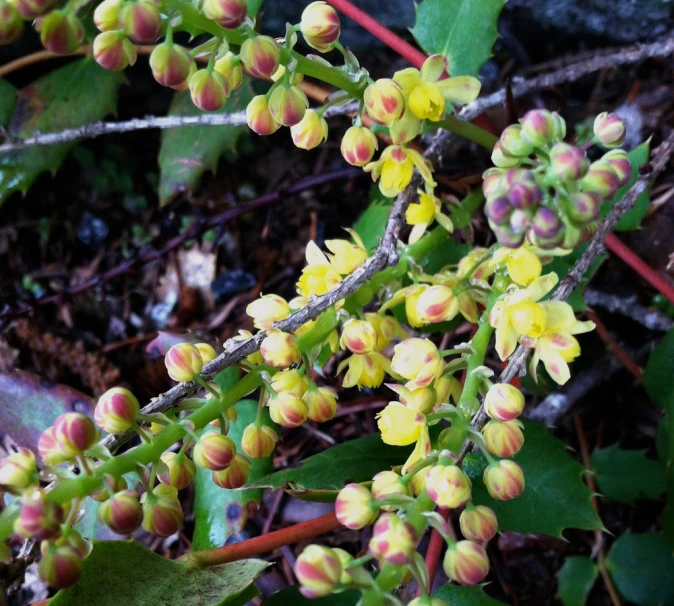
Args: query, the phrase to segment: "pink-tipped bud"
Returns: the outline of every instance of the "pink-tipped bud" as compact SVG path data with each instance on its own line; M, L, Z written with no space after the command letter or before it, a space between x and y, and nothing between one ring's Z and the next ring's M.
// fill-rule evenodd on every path
M274 120L270 111L268 102L264 95L259 95L252 98L246 108L246 118L249 128L259 135L265 136L273 134L281 125Z
M355 319L350 319L344 324L340 340L340 345L343 349L347 349L355 354L364 354L372 352L375 348L378 336L376 330L369 322Z
M241 60L246 71L252 76L256 78L270 78L277 70L279 66L280 54L280 48L273 38L266 36L256 36L258 37L248 39L241 45L240 54Z
M0 45L10 44L19 38L23 32L24 25L20 15L14 6L3 1L0 5Z
M503 151L510 156L519 157L524 157L529 155L533 152L533 146L521 137L522 128L520 124L508 126L503 132L499 140Z
M143 520L143 509L138 499L137 492L130 490L126 490L115 494L109 499L100 505L98 511L98 517L101 522L105 524L114 532L121 535L128 535L137 529L141 524Z
M254 424L250 424L244 430L241 440L241 450L248 456L255 459L260 459L270 456L273 451L278 440L278 436L274 430L270 427L263 425L259 427Z
M301 397L306 393L309 387L309 384L306 377L297 370L285 370L276 373L272 378L271 385L273 390L278 393L285 392L293 392L296 396Z
M378 149L378 142L376 137L369 128L361 126L351 126L345 133L341 143L341 154L350 165L362 167L371 161L375 151Z
M38 565L38 572L41 579L50 586L55 589L64 589L75 584L80 577L82 572L82 557L70 546L65 545L63 546L49 548L40 561Z
M38 484L39 480L37 471L35 455L30 449L20 447L17 451L11 454L0 461L0 491L7 491L15 494L22 491L30 486Z
M524 240L525 234L522 232L516 232L510 228L510 225L500 226L492 223L491 227L500 245L509 248L518 248Z
M456 465L444 466L437 465L430 468L426 473L426 481L425 486L429 496L438 506L455 509L466 503L471 497L471 483L467 476Z
M542 207L536 210L531 227L536 236L540 238L553 238L559 233L563 226L562 222L555 211L546 207Z
M412 491L408 484L404 483L401 476L397 473L393 471L383 471L376 474L373 478L371 489L372 497L377 501L384 501L387 497L404 496L411 496ZM385 511L393 511L398 508L394 506L382 505L381 509Z
M55 0L13 0L12 4L13 4L21 18L26 21L30 21L41 15L43 15L52 9L55 4Z
M308 418L316 422L321 423L326 422L334 418L337 408L337 394L333 389L326 387L320 387L312 391L309 391L303 395L303 399L308 409Z
M183 520L183 513L180 502L177 498L169 496L156 496L156 494L149 498L148 497L142 507L143 513L142 527L147 531L160 537L168 537L178 532L182 526Z
M149 61L153 76L158 83L166 87L174 87L183 85L188 79L193 62L188 50L178 45L165 41L164 43L157 45L151 54Z
M625 123L614 113L602 112L596 118L594 122L593 129L596 140L603 146L607 148L618 147L624 142L626 131Z
M443 285L432 285L421 293L417 301L416 308L417 315L422 324L438 323L451 320L459 313L459 302L457 297L455 297L452 289Z
M44 464L48 466L57 466L69 459L65 456L64 456L60 449L55 437L53 427L49 427L41 435L38 442L38 451Z
M54 436L63 455L70 459L82 454L96 443L100 436L100 433L90 418L80 413L67 413L58 417L53 426L54 428Z
M489 571L489 560L485 550L481 545L470 541L464 540L448 546L443 562L443 568L448 577L454 581L465 586L475 585L484 579Z
M510 460L505 459L490 464L485 470L483 476L483 480L490 495L495 499L503 501L514 499L520 495L525 487L525 481L523 472L520 466L516 463Z
M537 109L529 111L521 121L522 126L521 135L522 139L534 147L544 147L550 144L554 140L556 133L556 121L551 112Z
M509 224L510 216L513 210L513 207L506 196L487 199L485 203L484 211L490 221L498 225L505 225Z
M106 32L119 29L119 17L122 4L122 0L104 0L95 8L93 19L96 26L101 32Z
M524 438L522 430L523 424L518 420L514 420L505 422L494 420L490 420L482 430L487 448L488 452L496 456L503 458L509 458L516 454L521 448L524 442Z
M272 116L277 123L289 127L300 123L304 116L308 105L308 100L304 92L296 86L278 86L272 93L269 99L269 109Z
M162 29L161 16L158 8L156 4L150 0L139 0L135 2L125 3L120 11L119 20L120 25L131 40L137 44L153 44L161 34Z
M618 174L611 163L603 160L599 160L591 164L587 173L581 180L581 188L584 193L588 193L595 194L603 200L607 200L613 197L619 185L620 180Z
M378 513L378 508L370 491L365 487L359 484L351 483L345 486L338 494L335 504L335 511L337 519L342 525L355 530L361 529L373 523L377 517Z
M267 335L260 345L260 352L265 362L271 366L281 369L287 368L294 363L298 363L301 359L301 354L298 348L295 336L272 328L267 331Z
M517 166L521 163L521 158L508 154L500 141L497 141L493 149L491 156L491 161L496 167L503 168L508 168Z
M234 442L229 438L217 432L210 432L203 435L194 448L193 453L194 464L203 469L208 469L212 471L218 471L226 468L233 460L236 453L236 447Z
M244 456L237 453L229 466L222 470L212 472L212 479L215 484L221 488L233 490L242 487L246 482L248 478L251 466L251 462Z
M225 29L235 29L241 25L246 19L247 8L245 0L205 0L202 6L202 11L207 18L213 20Z
M485 412L492 418L502 421L509 421L518 417L522 412L524 408L524 397L521 391L512 385L504 383L496 383L490 387L485 398L484 403Z
M230 51L228 51L224 56L216 60L213 68L224 77L229 89L230 93L240 87L243 81L243 72L239 58Z
M215 350L210 344L204 343L198 343L194 345L198 350L201 356L203 363L207 364L214 360L218 356Z
M307 420L308 412L308 408L305 402L292 392L282 392L269 400L268 405L271 419L276 423L282 426L292 428L300 426Z
M550 174L559 179L566 181L576 180L582 177L587 171L589 164L584 152L581 148L563 142L559 142L554 145L550 152Z
M94 415L94 419L97 425L107 432L113 434L120 433L130 428L136 420L140 409L139 402L132 392L125 388L117 387L109 390L102 395L97 402Z
M538 205L542 198L542 192L539 186L536 182L534 174L529 171L519 171L516 178L510 186L506 197L515 209L526 209Z
M390 126L393 122L401 117L405 109L405 103L401 88L397 83L390 79L379 79L367 87L364 93L364 102L367 113L372 120L380 124Z
M214 70L203 69L195 72L189 79L189 87L192 101L197 107L203 111L217 111L223 107L229 94L228 86L226 80L221 74Z
M42 490L36 489L24 495L19 516L16 521L14 527L15 532L25 538L29 538L38 541L49 539L57 536L64 518L63 508L57 503L48 501L45 494Z
M185 382L193 380L194 376L200 374L203 368L203 361L198 349L192 344L188 343L179 343L170 348L165 357L165 365L169 375L174 381L181 382Z
M309 150L313 149L327 140L328 134L328 125L326 120L313 109L308 109L300 122L290 127L290 131L293 142L299 149Z
M195 465L187 456L172 452L166 452L161 455L161 459L157 466L157 477L161 483L173 486L179 490L183 489L190 485L196 474L196 469Z
M482 189L486 199L489 199L502 196L507 192L508 184L504 174L504 170L497 168L491 168L483 173L483 178Z
M369 543L369 552L379 560L399 566L408 565L412 560L416 551L418 540L415 530L409 523L392 513L383 513L374 525L371 539Z
M317 545L310 545L305 548L297 559L295 566L295 573L301 586L300 591L306 598L317 598L329 595L340 580L342 572L341 562L337 555L332 549Z
M629 183L632 173L632 166L628 154L623 150L616 149L608 152L602 157L602 161L607 162L614 170L618 176L619 179L618 184L619 187L623 187Z
M116 478L111 475L106 475L103 480L103 486L98 490L90 494L90 497L97 502L103 502L110 498L111 496L128 488L127 482L123 476Z
M301 17L300 28L307 44L320 52L326 52L330 51L340 35L340 22L337 13L333 7L322 1L316 1L308 5L304 10Z
M74 550L77 555L81 558L84 558L88 556L92 549L92 545L91 541L85 538L77 531L72 528L68 528L66 533L57 539L52 543L44 540L40 546L42 555L45 555L49 550L49 546L53 544L58 547L67 546Z
M37 20L36 27L40 33L41 44L48 50L54 54L65 55L71 54L78 49L84 37L84 29L81 22L77 16L71 13L55 9Z
M492 539L496 534L498 530L498 523L496 515L491 508L481 505L476 506L470 505L460 514L459 522L462 535L469 541L480 542L486 542Z
M102 67L110 71L120 71L131 65L135 64L137 57L136 47L127 37L123 32L117 30L113 31L106 31L100 34L94 39L93 48L93 53L95 61Z
M579 192L571 196L566 207L566 213L569 219L575 224L582 225L592 222L598 218L600 210L600 202L597 195L591 193Z

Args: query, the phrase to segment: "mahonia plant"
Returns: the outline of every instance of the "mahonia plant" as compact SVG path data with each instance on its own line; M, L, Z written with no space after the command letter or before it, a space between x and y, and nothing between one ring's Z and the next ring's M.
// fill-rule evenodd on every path
M388 387L392 399L376 417L384 444L413 447L404 465L380 471L367 483L345 485L336 498L336 515L341 524L356 531L371 525L368 553L356 559L342 550L310 544L298 558L295 569L303 594L311 599L352 588L362 590L365 604L401 603L390 593L402 583L416 578L422 595L411 604L441 606L443 602L427 595L425 564L417 550L424 531L434 527L448 544L443 563L448 578L465 586L482 582L490 569L485 545L498 531L498 518L490 508L472 503L472 486L459 455L467 440L480 450L486 462L482 480L494 500L515 500L525 489L525 474L512 457L523 447L524 394L514 385L495 382L484 361L493 340L500 360L509 360L519 343L530 353L530 371L535 380L540 362L560 386L570 379L569 364L581 353L576 335L592 330L594 323L578 321L569 303L547 300L559 277L543 268L554 256L570 253L595 227L601 203L629 180L632 165L620 146L626 127L614 114L600 114L594 122L594 139L582 147L565 142L566 124L558 114L536 109L504 131L491 156L495 166L484 174L485 213L500 245L473 249L458 262L427 275L418 263L453 227L436 192L431 165L409 144L427 124L440 121L456 104L474 101L481 85L472 77L448 77L445 57L431 55L420 70L409 68L374 82L341 42L337 12L324 2L309 3L298 25L289 25L282 40L257 34L243 0L204 0L199 9L176 0L104 0L95 10L94 58L106 69L121 70L136 61L136 45L160 42L149 57L153 77L163 86L188 91L201 110L217 111L247 75L273 81L267 93L253 98L245 111L249 127L262 136L286 126L296 146L311 150L329 136L324 113L329 106L357 100L361 106L340 144L344 160L371 173L384 196L395 196L410 184L415 168L424 182L405 214L411 229L407 244L399 243L400 264L379 273L346 301L341 301L291 333L275 326L333 289L371 256L356 232L325 242L326 251L310 241L293 300L266 293L246 307L255 329L266 332L258 350L237 365L245 376L226 392L200 375L218 353L208 344L177 343L164 356L168 374L175 382L198 382L205 396L186 398L166 413L141 415L138 399L126 388L116 387L101 395L93 417L67 412L42 434L38 446L40 466L33 451L22 447L0 462L0 489L17 497L0 517L0 540L15 535L41 543L40 576L52 586L60 589L76 583L91 545L74 528L86 498L99 502L98 518L114 532L126 536L140 527L162 538L180 531L184 513L177 493L191 484L198 468L210 471L216 486L233 490L246 484L252 460L271 456L279 439L278 426L291 429L310 421L324 423L336 416L338 393L315 382L311 371L334 357L343 389ZM0 0L0 41L7 43L19 37L24 21L34 20L46 49L70 54L83 42L84 30L78 16L84 7L75 1L56 9L52 0ZM476 326L472 340L453 349L439 351L427 328L459 317ZM228 436L238 400L259 391L258 415L237 444ZM310 109L300 83L308 75L340 87L321 108ZM98 443L101 430L112 435L135 430L144 443L116 456ZM294 51L298 31L319 54L338 49L346 63L337 68L318 56L303 57ZM173 32L186 24L212 37L192 50L174 42ZM388 128L391 142L374 161L379 142L363 118ZM459 511L460 538L456 539L438 509ZM591 164L585 154L594 143L613 149ZM481 402L489 421L479 429L473 423ZM139 489L130 490L123 475L136 473ZM431 427L443 424L438 440L431 440ZM254 336L242 329L235 343ZM199 57L207 57L207 67L196 68ZM263 422L266 407L275 426ZM67 467L77 463L79 476Z

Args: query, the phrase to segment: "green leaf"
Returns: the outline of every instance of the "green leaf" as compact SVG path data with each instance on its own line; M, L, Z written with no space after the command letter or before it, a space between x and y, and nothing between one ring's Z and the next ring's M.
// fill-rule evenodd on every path
M603 525L591 503L591 491L583 482L584 467L568 455L566 445L549 433L544 425L525 419L523 423L525 440L523 448L513 459L523 468L525 479L525 490L519 497L510 501L498 501L490 497L482 480L482 472L486 464L482 455L468 455L464 469L473 482L473 499L475 503L490 506L498 517L500 530L510 530L524 534L540 533L561 538L564 528L574 528L588 530L602 529Z
M640 606L674 605L674 556L670 547L662 534L656 533L632 534L627 532L615 541L607 557L606 566L618 590L625 599Z
M370 190L369 196L370 200L370 204L353 225L353 229L358 233L368 251L373 251L379 243L384 234L391 208L393 199L384 197L377 186L373 186Z
M290 586L274 594L264 601L263 606L356 606L361 596L360 592L356 590L350 590L320 598L314 599L305 598L299 591L298 586Z
M5 80L0 80L0 126L7 127L13 112L18 94L18 90L11 84Z
M619 189L611 201L607 201L602 205L601 216L603 217L610 211L611 207L621 200L637 179L639 175L639 167L647 162L649 158L649 140L635 148L628 153L629 158L632 165L632 172L630 180L624 187ZM649 188L638 197L633 207L623 215L614 228L617 231L631 231L637 229L640 225L641 221L649 210L650 202L650 188Z
M23 139L37 132L46 133L77 127L102 118L116 110L117 91L124 78L122 73L109 71L102 68L90 57L71 63L46 75L20 91L9 126L10 135ZM38 176L46 170L54 174L77 141L57 145L32 147L0 155L0 204L12 193L17 191L26 192Z
M269 566L267 562L255 559L245 560L199 569L189 564L164 558L133 541L95 541L91 554L84 561L82 577L74 586L59 592L50 602L50 606L118 606L125 604L136 606L170 606L176 604L183 606L242 606L255 595L253 583L262 571Z
M226 125L222 126L194 126L163 130L161 138L161 145L158 160L160 169L159 190L160 206L168 205L179 193L192 191L198 184L200 178L207 169L215 174L219 158L227 151L234 151L238 140L248 129L245 125L237 126ZM233 92L220 113L230 113L245 109L253 94L247 77L240 88ZM189 91L175 93L173 101L169 110L169 115L186 116L195 116L205 114L192 103Z
M247 15L252 18L254 18L257 16L264 1L265 0L246 0L247 10Z
M564 606L585 606L587 597L594 584L598 574L598 568L595 563L587 557L583 556L573 556L566 559L558 574L558 587L557 596L562 602Z
M444 601L453 606L495 606L504 604L504 603L494 599L484 593L483 585L465 586L450 584L445 584L433 596Z
M592 453L591 460L592 467L595 472L599 491L604 496L612 500L628 504L633 504L640 499L658 499L666 490L664 468L660 462L647 458L644 451L638 450L624 450L615 444L603 449L597 449Z
M477 76L483 64L490 58L497 35L497 20L506 0L423 0L416 8L416 22L411 32L424 51L429 54L441 54L447 57L451 76L466 75Z

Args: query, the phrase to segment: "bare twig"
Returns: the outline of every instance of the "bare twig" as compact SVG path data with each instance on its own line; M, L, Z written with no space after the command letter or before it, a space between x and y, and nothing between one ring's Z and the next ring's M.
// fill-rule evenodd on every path
M650 330L657 331L666 332L672 328L674 321L661 311L651 309L638 303L638 297L634 295L626 297L614 294L604 293L592 288L587 288L585 292L585 302L590 306L601 307L612 313L617 313L641 325Z

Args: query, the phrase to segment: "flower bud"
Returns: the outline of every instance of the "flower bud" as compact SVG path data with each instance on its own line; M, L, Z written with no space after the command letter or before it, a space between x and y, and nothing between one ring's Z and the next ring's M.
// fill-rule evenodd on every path
M365 165L370 162L375 152L378 148L378 142L376 137L369 128L361 126L351 126L345 133L341 143L341 153L345 160L351 165L360 167Z
M309 150L313 149L327 140L328 132L328 125L325 119L313 109L307 109L301 121L290 128L291 136L294 143L299 149Z
M488 391L484 400L484 409L488 416L494 419L502 421L509 421L518 417L522 412L524 408L524 397L521 391L512 385L504 383L496 383L491 386Z
M249 128L259 135L264 136L273 134L281 125L274 120L270 111L268 102L264 95L254 96L247 106L246 111L246 117Z
M383 471L376 474L373 478L373 482L371 488L372 497L377 501L381 501L390 496L411 496L411 491L407 484L402 481L402 477L397 473L393 471ZM382 505L381 509L385 511L393 511L397 508L393 506L386 506Z
M153 76L160 85L167 87L172 87L179 86L186 82L190 74L190 70L193 62L188 50L181 46L166 41L161 44L157 45L151 54L149 62L152 70Z
M495 198L487 199L484 208L484 212L489 220L498 225L508 225L513 208L507 197L497 197Z
M297 559L294 571L301 586L300 591L304 597L313 599L329 595L340 580L342 572L341 562L332 549L317 545L310 545L305 548Z
M512 230L509 225L503 226L499 226L493 223L491 226L500 245L509 248L517 248L522 244L525 234L521 232L517 233Z
M6 491L14 493L22 491L32 485L38 484L39 480L36 465L35 454L29 449L21 447L16 451L0 461L0 491Z
M305 376L296 370L285 370L276 373L272 378L271 383L272 389L278 393L286 392L290 392L301 398L306 393L309 388L309 384Z
M236 447L234 442L228 437L216 432L210 432L201 436L200 440L195 446L192 454L194 462L200 468L214 471L218 471L226 468L232 461L236 453Z
M322 423L331 420L335 415L337 407L337 394L333 389L326 387L320 387L312 391L309 391L303 395L303 399L308 408L308 418L316 422Z
M356 530L361 529L373 523L377 517L378 513L378 507L373 501L373 497L370 491L365 487L356 483L349 483L338 494L335 504L335 511L337 519L340 523L348 528Z
M476 506L469 504L467 508L462 512L459 521L461 533L467 540L477 542L486 542L492 539L496 534L498 530L498 523L496 515L493 510L488 507L481 505Z
M278 440L276 432L271 428L265 425L259 427L254 424L250 424L244 430L241 440L241 448L246 455L255 459L260 459L269 456L273 451Z
M365 89L363 98L367 113L372 120L383 125L390 126L393 122L401 117L405 108L404 98L400 87L397 83L390 79L379 79Z
M572 195L568 201L566 207L566 213L569 219L576 224L581 225L594 221L598 218L600 210L600 203L597 195L589 193L580 192Z
M143 503L143 514L142 527L147 531L160 537L168 537L178 532L182 526L183 520L183 513L180 502L177 498L169 496L157 496L154 494Z
M455 297L452 289L443 285L433 285L423 291L417 300L416 309L418 317L423 324L437 323L453 319L459 313L459 302L457 297Z
M525 234L531 225L533 217L533 209L515 209L511 215L509 223L510 230L516 234Z
M618 147L624 142L626 130L625 124L615 113L601 112L595 119L593 127L594 134L597 141L607 148Z
M454 465L446 466L437 465L430 468L426 473L426 481L425 486L429 496L438 506L455 509L466 503L471 497L471 483L467 476L464 475L460 468Z
M181 382L185 382L193 380L194 376L200 374L203 368L203 362L199 350L192 344L184 342L172 346L167 353L165 357L165 365L169 375L174 381Z
M140 408L137 398L128 389L117 387L109 390L102 395L97 402L94 415L94 419L97 425L107 432L113 434L120 433L130 428L136 420L138 416Z
M14 527L15 532L23 537L39 541L52 538L58 535L61 524L64 519L64 513L62 507L57 503L48 501L43 490L36 489L24 495L19 516L16 521Z
M72 548L67 546L54 547L50 548L43 556L38 565L38 572L41 579L50 586L55 589L63 589L74 585L81 576L82 568L82 559L78 553Z
M112 31L106 31L96 36L93 45L93 53L95 61L102 67L110 71L120 71L131 65L135 64L137 57L136 47L122 32L116 30Z
M587 173L581 180L581 187L583 192L588 193L596 194L602 199L607 200L613 197L618 187L620 179L613 165L603 160L600 160L591 164Z
M201 356L203 363L205 364L209 363L214 360L217 356L215 349L210 345L206 343L198 343L194 345L198 350Z
M398 394L398 398L401 404L410 410L424 414L430 413L438 401L438 396L443 397L447 392L438 392L438 383L440 383L440 389L444 391L446 383L442 378L436 381L434 388L429 387L410 390L401 385L395 384L387 384L388 387Z
M133 42L137 44L151 44L155 42L160 35L162 30L161 16L156 4L150 0L139 0L135 2L126 2L120 10L119 19L120 25L131 40Z
M259 36L247 39L242 45L240 51L240 56L244 67L249 74L256 78L270 78L275 73L279 66L280 54L280 50L278 45L274 39L267 36Z
M542 198L542 193L532 174L528 171L523 173L519 179L510 186L507 197L512 206L518 209L525 209L539 204Z
M137 529L143 521L144 514L136 492L131 490L126 490L115 494L109 499L100 505L98 511L98 517L101 522L105 524L114 532L121 535L128 535Z
M269 110L274 120L281 125L289 127L300 123L305 115L308 104L308 100L304 92L296 86L289 86L287 87L282 85L275 89L272 93L269 99Z
M307 420L308 412L308 408L305 402L292 392L282 392L269 400L268 405L271 419L276 423L282 426L291 428L300 426Z
M464 540L448 546L443 562L443 568L447 576L454 581L465 586L475 585L484 579L489 571L489 560L485 549L480 545L470 541Z
M260 352L265 362L271 366L281 369L287 368L294 363L298 363L301 359L301 355L297 345L295 336L273 328L267 330L267 335L260 345Z
M492 151L491 158L492 163L497 167L502 168L507 168L519 165L521 159L515 156L509 155L505 150L501 142L497 141Z
M189 86L191 98L194 104L203 111L217 111L223 107L227 99L229 92L225 78L215 70L202 69L195 72L189 79Z
M556 133L556 121L552 113L546 110L530 110L521 121L522 126L521 135L522 139L534 147L544 147L551 143L555 137Z
M56 466L68 460L68 457L64 456L60 449L55 437L53 427L49 427L41 435L38 442L38 451L44 464L48 466Z
M537 210L532 221L531 228L538 238L552 238L558 234L563 225L555 211L546 207L542 207Z
M490 420L482 430L487 448L488 452L496 456L503 458L509 458L516 454L521 448L524 442L524 437L522 431L522 423L518 420L503 422L495 420Z
M123 476L115 477L111 475L105 475L103 479L103 486L99 489L89 495L94 500L98 502L103 502L109 499L113 495L119 492L126 490L128 486L127 482Z
M20 15L14 6L6 2L0 3L0 45L10 44L19 38L23 32L24 25Z
M120 9L122 5L122 0L104 0L95 9L93 17L94 22L99 31L105 32L119 29L119 21Z
M502 196L507 191L507 185L503 170L499 168L490 168L483 173L483 180L482 187L483 193L486 199L489 199Z
M242 487L248 479L251 463L245 456L237 453L229 466L222 470L212 472L212 481L219 487L232 490Z
M522 138L521 134L522 128L520 124L508 126L503 132L499 140L501 144L501 149L510 156L519 157L524 157L529 155L533 152L533 146Z
M317 1L310 4L305 8L302 14L300 24L300 29L304 37L307 44L322 53L330 51L340 35L340 22L337 13L333 7L322 1Z
M395 565L401 566L409 564L414 556L418 540L414 528L408 523L393 513L383 513L374 525L372 536L369 545L369 552L379 560Z
M74 550L77 555L81 558L85 558L91 553L92 547L91 541L85 538L76 530L69 528L66 533L52 543L58 547L67 546ZM43 556L48 552L50 543L47 541L43 541L41 545L41 552Z
M216 22L222 27L226 29L235 29L241 25L246 19L247 9L245 0L205 0L202 6L202 11L207 18Z
M270 328L274 323L284 319L290 315L291 311L290 307L285 299L277 295L272 294L268 295L264 295L254 301L247 306L246 313L254 319L254 326L261 330Z
M99 438L100 434L93 421L88 417L80 413L67 413L57 418L53 426L54 429L53 433L59 448L62 454L70 459L82 454L94 445Z
M504 459L490 464L485 470L483 476L483 480L489 493L492 498L503 501L514 499L520 495L525 487L525 481L523 472L520 466L516 463L508 459Z
M576 180L582 177L587 171L589 164L584 152L581 148L563 142L559 142L554 145L550 152L550 174L559 179L566 181Z
M196 469L195 465L187 456L172 452L166 452L161 455L161 459L157 466L157 477L161 483L174 486L179 490L186 488L193 480L196 474Z
M429 339L409 338L395 346L391 367L393 371L408 380L406 387L411 390L430 385L439 375L444 365L443 361L435 345Z
M355 354L362 354L369 353L374 350L377 342L377 333L375 329L369 322L360 320L350 319L344 324L340 341L340 346L347 349Z
M75 14L59 10L53 10L37 20L36 27L40 32L40 37L42 45L48 50L54 54L65 55L71 54L78 49L84 37L84 29L80 20Z
M43 15L52 9L55 4L55 0L13 0L12 4L22 19L26 21L30 21L41 15Z
M564 119L556 112L552 112L552 115L554 123L554 140L559 141L563 140L566 136L567 131L566 127L566 123Z
M240 61L236 55L229 50L224 56L216 60L214 64L214 69L224 77L229 89L230 93L240 87L243 81L243 72Z
M607 162L615 171L619 178L618 187L623 187L629 183L632 173L632 166L628 155L624 150L616 149L608 152L601 158L601 160Z

